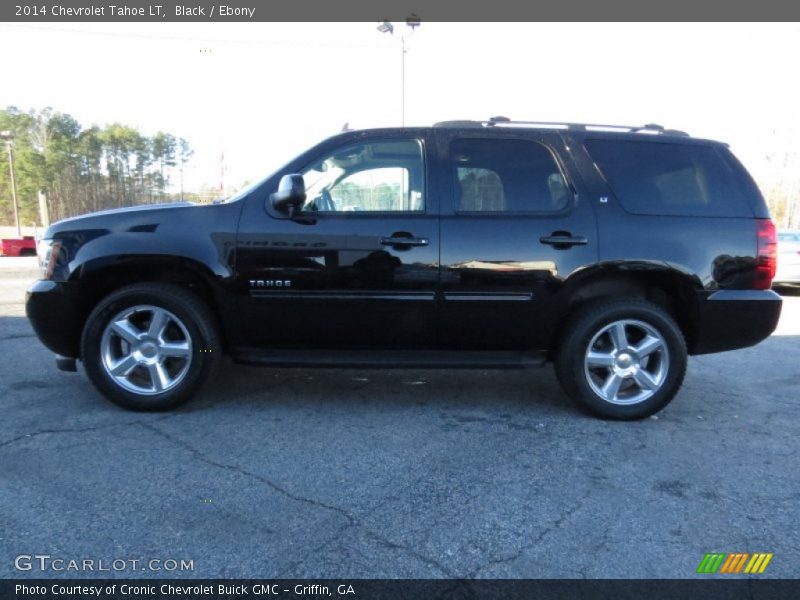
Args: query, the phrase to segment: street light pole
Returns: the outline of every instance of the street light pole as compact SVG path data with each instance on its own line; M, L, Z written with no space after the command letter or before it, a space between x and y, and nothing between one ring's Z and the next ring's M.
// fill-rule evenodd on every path
M405 33L400 33L401 45L401 126L405 127L405 73L406 69L405 62L405 56L407 52L405 41ZM420 18L415 14L410 14L406 21L406 25L411 29L412 33L420 24ZM394 30L394 26L390 21L385 21L376 28L382 33L388 33L393 36Z
M13 156L12 141L14 137L13 132L9 131L0 132L0 137L6 141L7 152L9 161L10 179L15 222L18 237L22 237L19 215L19 210L17 197L13 163Z
M401 52L402 50L401 59L401 127L405 127L405 56L406 52L405 41L405 35L401 33Z

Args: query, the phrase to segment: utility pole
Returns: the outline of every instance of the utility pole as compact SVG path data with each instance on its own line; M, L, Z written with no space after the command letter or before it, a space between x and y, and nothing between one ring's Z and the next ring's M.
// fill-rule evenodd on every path
M38 193L38 198L40 219L42 226L46 229L50 224L49 211L47 201L46 193L44 189L40 189Z
M17 231L17 237L22 237L19 215L19 210L17 197L13 163L13 150L12 148L14 136L13 132L9 131L0 132L0 139L5 139L9 162L10 178L15 222L15 226Z

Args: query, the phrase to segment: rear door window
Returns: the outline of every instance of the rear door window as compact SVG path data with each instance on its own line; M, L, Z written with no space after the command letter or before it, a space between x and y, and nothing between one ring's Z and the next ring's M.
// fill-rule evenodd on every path
M599 171L605 178L615 196L628 212L649 215L753 217L752 212L745 196L739 188L737 175L713 146L645 141L623 140L589 139L584 144Z
M504 213L541 213L556 212L565 208L572 199L572 193L551 151L543 145L534 141L514 139L462 138L451 142L450 151L456 194L456 211L461 212Z

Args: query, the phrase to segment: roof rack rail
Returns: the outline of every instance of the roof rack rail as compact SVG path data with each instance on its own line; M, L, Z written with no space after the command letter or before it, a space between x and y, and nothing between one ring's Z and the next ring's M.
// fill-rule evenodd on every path
M683 136L689 137L687 132L671 129L667 129L660 125L652 123L640 126L559 122L537 121L516 121L504 116L496 116L484 121L466 120L443 121L434 124L434 127L485 127L508 126L521 126L554 129L563 129L577 131L616 131L632 133L641 133Z

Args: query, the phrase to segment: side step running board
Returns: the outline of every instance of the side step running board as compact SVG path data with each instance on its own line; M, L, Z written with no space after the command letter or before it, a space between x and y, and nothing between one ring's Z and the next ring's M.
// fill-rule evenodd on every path
M237 363L278 367L325 367L348 368L460 368L515 369L538 367L545 364L546 356L544 352L418 350L390 350L290 349L272 349L240 348L232 351L231 356Z

